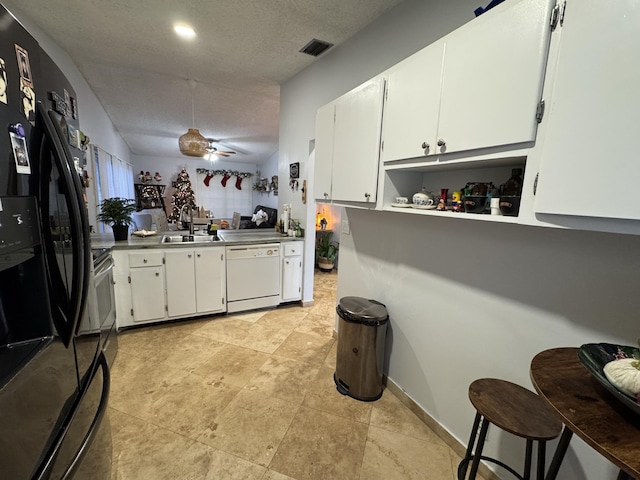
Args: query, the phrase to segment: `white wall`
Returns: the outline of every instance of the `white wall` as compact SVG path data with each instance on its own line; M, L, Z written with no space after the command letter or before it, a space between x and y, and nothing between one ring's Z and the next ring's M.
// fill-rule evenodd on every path
M228 170L251 173L253 177L243 179L241 188L251 190L252 206L245 211L239 212L244 216L252 215L254 206L258 204L270 206L260 202L268 200L266 195L261 196L252 190L252 185L255 180L255 175L257 168L256 164L239 163L228 160L219 159L212 162L199 158L183 156L177 157L161 157L133 155L132 160L134 171L134 180L137 181L137 176L141 170L145 172L149 171L153 176L157 171L162 177L162 184L166 184L165 196L166 214L171 215L171 201L173 190L171 186L176 179L182 168L186 168L196 196L195 201L198 207L202 206L207 210L213 210L214 215L218 216L214 205L205 205L198 195L198 188L208 188L200 185L196 169L200 168L214 170ZM236 180L233 176L227 183L227 189L232 187ZM275 168L268 161L268 168ZM220 177L214 177L216 181L221 181Z
M128 147L113 125L101 104L67 53L63 50L47 35L19 11L19 3L10 1L2 2L14 15L39 43L41 47L52 59L62 71L76 93L80 126L81 130L90 137L90 143L95 145L125 161L130 161L130 152ZM93 188L95 176L93 162L87 160L88 171L92 181L87 195L89 202L89 223L94 226L98 225L92 212L97 212L95 204L95 192Z
M355 295L379 300L387 305L390 315L387 370L389 377L457 439L466 444L474 415L467 393L469 383L479 377L500 377L530 388L529 363L537 352L557 346L577 346L587 342L620 342L633 345L638 335L640 264L636 237L622 235L419 216L345 208L341 217L350 223L351 235L341 234L338 296ZM308 139L313 138L316 109L471 19L478 1L457 2L408 0L281 87L280 165L301 158L305 177L313 176L313 162L305 162ZM575 436L558 477L568 480L600 480L616 478L616 469ZM514 465L521 465L524 447L512 437L493 430L484 451ZM305 299L311 286L312 272L305 270ZM307 215L315 216L315 203ZM304 259L309 266L309 251Z
M267 178L270 182L273 175L278 175L278 165L279 153L276 152L266 161L258 167L262 178ZM272 193L261 193L254 190L253 193L253 206L261 205L268 207L278 209L278 197ZM285 186L279 180L279 186L281 187ZM255 178L251 180L255 183L256 179Z

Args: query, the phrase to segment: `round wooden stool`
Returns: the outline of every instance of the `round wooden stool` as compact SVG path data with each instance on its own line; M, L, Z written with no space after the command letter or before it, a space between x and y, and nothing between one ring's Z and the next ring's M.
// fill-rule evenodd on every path
M491 462L504 468L521 480L530 480L533 442L537 440L537 480L543 480L545 467L545 451L546 441L556 438L561 432L562 424L536 394L516 384L498 379L485 378L473 381L469 387L469 399L477 411L465 457L458 466L458 480L464 480L469 462L473 461L468 480L475 480L480 460ZM526 439L526 449L524 475L520 475L513 468L498 460L488 457L482 456L482 451L490 423L514 435ZM480 426L480 435L476 435Z

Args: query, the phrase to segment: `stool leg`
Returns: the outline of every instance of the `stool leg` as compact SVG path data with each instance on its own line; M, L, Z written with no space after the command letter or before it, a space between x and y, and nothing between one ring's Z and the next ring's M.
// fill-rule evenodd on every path
M486 438L489 422L486 418L483 418L477 445L475 451L473 455L473 461L472 466L469 477L469 480L475 480L481 457L482 451Z
M532 459L533 443L532 439L526 439L526 447L525 462L524 473L523 480L530 480Z
M464 459L460 462L458 469L458 480L464 480L467 472L468 464L472 456L472 452L475 444L477 432L480 424L481 419L481 415L478 413L476 413L470 437Z
M537 473L537 477L536 475L537 480L544 480L545 465L546 441L538 441L538 450Z

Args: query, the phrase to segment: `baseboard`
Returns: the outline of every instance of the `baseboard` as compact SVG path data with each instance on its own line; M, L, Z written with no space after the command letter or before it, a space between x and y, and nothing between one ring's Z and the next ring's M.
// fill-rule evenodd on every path
M465 456L467 446L462 444L445 429L432 417L425 411L411 398L407 395L405 391L386 376L383 376L383 385L390 391L424 423L440 437L456 454L462 458ZM500 480L500 478L481 461L479 468L480 475L486 480ZM337 334L334 330L334 336L337 337ZM472 425L469 425L470 432Z
M312 307L314 305L314 301L312 300L308 301L301 301L301 303L302 307L306 308L308 307Z

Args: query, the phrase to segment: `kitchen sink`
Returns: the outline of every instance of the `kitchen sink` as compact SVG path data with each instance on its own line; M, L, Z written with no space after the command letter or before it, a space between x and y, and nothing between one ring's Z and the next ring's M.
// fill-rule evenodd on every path
M221 239L212 235L165 235L161 237L160 243L210 243L215 242Z

